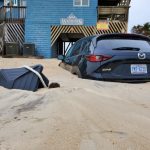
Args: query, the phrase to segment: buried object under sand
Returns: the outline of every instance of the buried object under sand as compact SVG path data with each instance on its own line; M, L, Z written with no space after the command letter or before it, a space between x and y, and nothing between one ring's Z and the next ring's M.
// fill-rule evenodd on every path
M37 91L39 88L48 87L49 81L42 72L43 70L43 66L41 65L36 65L32 67L25 66L21 68L7 69L1 69L0 72L0 86L2 86L9 89L18 89L32 91Z
M49 86L50 90L52 88L60 88L60 84L58 83L51 83Z

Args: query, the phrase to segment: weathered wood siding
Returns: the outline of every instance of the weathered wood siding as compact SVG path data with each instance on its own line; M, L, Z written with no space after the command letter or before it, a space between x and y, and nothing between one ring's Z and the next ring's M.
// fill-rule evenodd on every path
M84 20L84 25L96 25L97 19L97 0L90 0L90 6L88 7L74 7L73 4L73 0L27 0L27 12L25 28L25 36L26 42L33 42L36 44L37 48L37 54L49 58L51 57L51 49L50 44L51 46L50 39L51 39L50 34L50 29L52 25L60 25L60 19L62 18L66 18L72 13L79 18L83 18Z
M0 8L3 4L3 0L0 0Z

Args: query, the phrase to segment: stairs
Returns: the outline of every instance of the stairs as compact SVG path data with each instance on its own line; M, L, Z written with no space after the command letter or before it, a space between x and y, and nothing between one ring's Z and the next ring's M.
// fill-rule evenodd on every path
M19 43L19 44L22 48L25 39L24 38L25 33L24 24L14 23L6 23L5 26L5 42L15 42Z
M22 47L25 40L24 36L25 34L24 24L14 23L1 23L0 26L0 54L2 54L4 47L4 43L7 42L15 42L19 43L20 47Z
M25 22L26 7L22 6L1 6L0 9L0 53L2 53L4 48L4 43L7 42L15 42L19 43L19 44L21 48L24 42Z

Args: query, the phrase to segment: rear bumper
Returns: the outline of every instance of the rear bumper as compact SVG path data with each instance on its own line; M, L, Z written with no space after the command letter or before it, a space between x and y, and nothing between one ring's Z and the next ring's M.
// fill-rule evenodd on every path
M150 78L148 79L102 79L105 81L117 82L130 83L137 83L150 82Z
M110 76L112 75L106 76L99 73L94 73L92 74L84 77L88 79L98 80L111 81L126 82L134 83L137 82L149 82L150 80L150 76L145 76L147 77L143 76L133 76L129 77L128 75L128 77L120 76Z

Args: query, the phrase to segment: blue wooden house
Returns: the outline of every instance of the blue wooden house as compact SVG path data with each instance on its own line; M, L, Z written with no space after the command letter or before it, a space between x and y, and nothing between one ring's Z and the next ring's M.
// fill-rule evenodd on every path
M97 34L101 34L117 32L127 32L128 16L130 0L46 0L10 0L0 0L0 23L5 23L5 41L18 41L21 46L24 42L35 43L36 47L36 55L40 56L44 56L46 58L50 58L55 57L60 54L64 54L67 50L66 41L69 45L73 43L77 40L83 37Z

